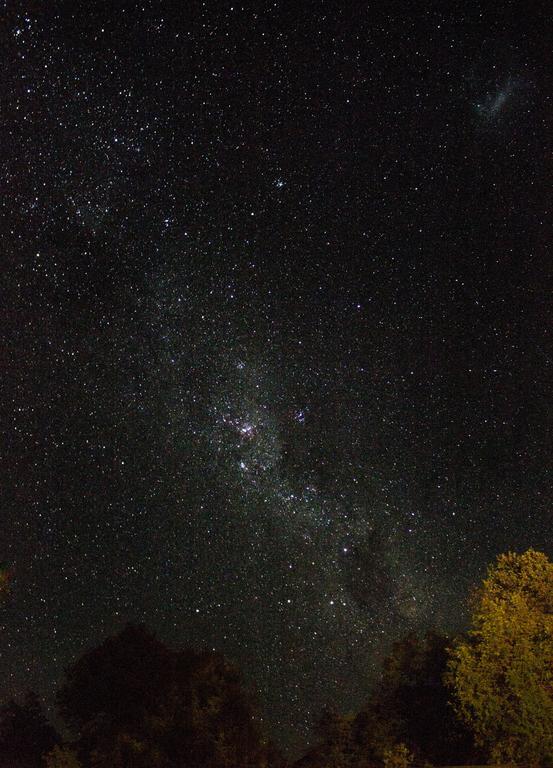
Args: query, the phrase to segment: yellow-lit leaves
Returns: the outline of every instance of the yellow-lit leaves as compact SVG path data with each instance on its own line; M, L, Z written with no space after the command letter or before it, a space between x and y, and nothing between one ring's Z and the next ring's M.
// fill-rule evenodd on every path
M537 762L553 756L553 565L543 553L529 550L521 555L510 553L501 555L491 567L473 603L472 626L467 638L458 642L452 650L449 668L449 681L455 693L457 711L472 728L479 743L488 748L492 760Z

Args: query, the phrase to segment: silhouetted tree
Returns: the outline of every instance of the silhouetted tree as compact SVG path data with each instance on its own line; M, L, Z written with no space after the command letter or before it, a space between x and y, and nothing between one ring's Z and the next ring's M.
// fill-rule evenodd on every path
M318 725L319 742L296 763L296 768L371 768L388 765L408 765L411 760L411 752L420 761L427 761L439 764L457 764L476 758L470 733L457 719L454 711L448 702L449 692L443 680L447 669L447 638L430 631L422 640L412 635L394 644L391 654L384 661L381 679L366 705L355 715L339 715L330 711L324 713Z
M329 710L324 712L317 726L319 741L296 764L296 768L372 768L383 765L384 758L388 751L396 746L394 735L386 722L382 720L372 708L368 706L356 715L339 715Z
M352 724L354 719L352 715L340 715L332 711L327 709L323 713L318 724L318 731L321 738L321 746L326 766L330 768L341 768L351 763L352 741Z
M352 729L352 740L356 757L353 768L365 768L369 766L381 765L389 751L397 746L397 730L389 720L384 719L378 709L370 702L356 715Z
M66 723L80 738L80 746L90 749L98 739L102 739L109 734L130 731L142 727L149 713L159 710L171 686L173 671L172 653L167 648L142 626L128 625L121 633L104 641L101 645L86 653L71 667L66 671L66 681L58 693L57 699L60 713Z
M22 704L16 702L12 700L0 707L0 768L43 768L42 756L51 750L59 742L59 738L55 730L45 718L38 698L35 693L29 692Z
M194 768L205 765L214 768L259 768L269 765L276 755L263 739L250 697L244 688L238 670L219 654L209 652L175 651L169 649L142 626L128 625L123 631L82 656L67 673L67 679L58 695L60 712L77 737L78 754L94 768Z
M452 764L474 760L476 756L471 733L458 719L449 701L450 694L444 680L447 670L449 641L446 637L434 632L428 632L422 640L412 634L395 643L390 654L384 661L381 680L371 700L371 706L382 720L387 722L397 741L402 742L420 759L437 764Z
M345 768L350 765L349 759L350 755L352 716L340 715L329 709L324 709L316 728L318 743L312 748L295 764L296 768Z

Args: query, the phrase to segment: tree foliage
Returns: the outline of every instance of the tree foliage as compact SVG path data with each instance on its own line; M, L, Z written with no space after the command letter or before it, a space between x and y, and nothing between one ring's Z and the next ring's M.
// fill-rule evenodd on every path
M477 759L471 734L458 720L449 702L450 695L444 680L447 669L449 639L445 636L430 630L422 639L411 634L394 644L388 657L384 660L382 677L370 701L383 721L387 722L397 741L406 745L418 759L436 764L453 764L458 761L469 763Z
M11 570L4 564L0 562L0 600L5 597L8 593L10 588L10 581L12 574Z
M474 598L471 629L467 638L459 641L453 648L449 668L449 681L455 695L455 705L459 714L474 731L478 743L485 747L491 760L497 762L522 762L538 764L553 761L553 565L544 554L529 550L521 555L510 553L499 556Z
M177 651L169 649L141 626L128 625L123 631L82 656L67 673L67 679L58 696L60 712L77 737L78 751L83 760L95 768L166 768L208 765L215 768L262 768L270 762L271 751L263 738L250 696L245 689L237 669L219 654L209 652Z
M451 645L446 637L431 631L421 638L411 635L394 644L383 665L382 675L365 706L355 714L341 715L329 710L323 713L318 728L318 742L296 764L296 768L405 768L414 763L452 764L481 762L484 754L491 762L515 762L536 766L553 764L553 564L542 554L531 550L522 555L500 555L473 599L472 624L468 635ZM58 694L59 711L75 738L64 746L43 715L37 696L31 693L22 705L12 701L0 707L0 768L199 768L285 768L286 762L276 748L265 739L250 696L236 667L218 653L170 649L141 625L130 625L83 655L66 672L66 679Z
M405 744L400 743L385 752L384 757L384 768L409 768L413 761L414 757L409 751Z
M73 750L67 747L63 747L56 745L53 750L45 755L44 760L45 768L81 768L81 764Z
M448 638L430 631L421 639L412 634L394 644L389 655L384 661L381 679L364 707L356 715L339 715L330 711L324 713L318 725L319 742L298 764L299 768L372 768L376 766L405 766L415 757L419 763L427 761L442 765L469 762L477 757L470 732L458 721L452 707L448 704L449 692L443 680L447 667Z
M397 744L388 723L382 720L372 706L368 705L356 714L340 715L330 710L324 711L317 728L319 741L307 754L296 763L296 768L372 768L376 765L383 765L385 757Z
M12 700L0 707L0 768L43 768L42 756L53 749L59 740L57 733L45 718L38 698L35 693L29 692L22 704Z

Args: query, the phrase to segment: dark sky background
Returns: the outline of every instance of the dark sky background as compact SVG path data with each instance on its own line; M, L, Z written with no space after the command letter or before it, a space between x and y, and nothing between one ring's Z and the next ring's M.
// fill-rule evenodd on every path
M1 3L0 229L2 248L0 351L1 393L0 556L14 568L13 592L0 614L0 685L4 698L35 687L49 704L66 665L129 620L144 621L169 643L213 647L237 661L257 688L265 721L282 743L303 743L325 703L346 711L360 705L391 642L409 631L463 627L466 595L498 553L532 546L551 554L551 199L553 116L550 12L531 16L519 4L501 3L492 17L474 2L444 15L441 3L335 3L145 2L138 3L10 2Z

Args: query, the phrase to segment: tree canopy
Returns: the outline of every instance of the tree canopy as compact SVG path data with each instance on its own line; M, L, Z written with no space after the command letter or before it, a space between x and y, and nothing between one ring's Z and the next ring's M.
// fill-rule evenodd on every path
M262 735L251 699L236 668L220 654L187 650L177 651L169 649L142 626L128 625L123 631L82 656L67 673L67 678L58 695L60 712L77 737L78 754L93 766L116 768L163 768L207 765L218 768L260 768L268 764L270 750Z
M456 711L474 731L478 743L485 747L491 761L500 762L512 761L538 764L553 761L553 565L543 553L529 550L523 554L503 554L490 568L481 588L474 596L471 629L466 638L460 640L452 650L449 673L449 681L455 695Z
M380 718L390 724L398 741L405 743L418 759L441 765L454 764L459 761L469 763L478 759L470 732L458 719L449 702L450 695L444 680L447 670L449 638L434 631L428 631L422 639L412 634L393 644L391 652L384 662L380 682L371 699L372 706L378 711Z
M419 763L426 761L444 765L462 762L468 763L478 758L470 732L457 719L448 701L449 693L444 682L447 665L447 649L449 642L446 637L435 632L428 632L422 639L412 634L394 644L384 663L380 680L366 704L357 714L340 715L331 711L325 711L318 725L319 741L297 765L301 768L369 768L373 766L407 765L415 757Z
M394 644L383 664L382 674L362 709L349 715L325 710L318 724L317 741L296 764L296 768L409 768L410 763L448 765L490 762L552 767L553 761L553 565L544 554L530 550L521 555L509 553L499 556L473 597L470 630L454 642L432 630L421 638L411 634ZM30 693L21 704L12 700L0 707L0 768L281 768L285 768L287 762L265 736L251 695L236 667L218 652L169 648L142 625L128 624L123 630L86 652L68 669L57 699L60 714L71 734L64 744L45 718L37 695Z
M0 707L0 768L43 768L42 756L53 749L55 745L59 742L59 738L54 728L49 724L44 715L38 696L34 692L29 692L22 703L11 700Z

